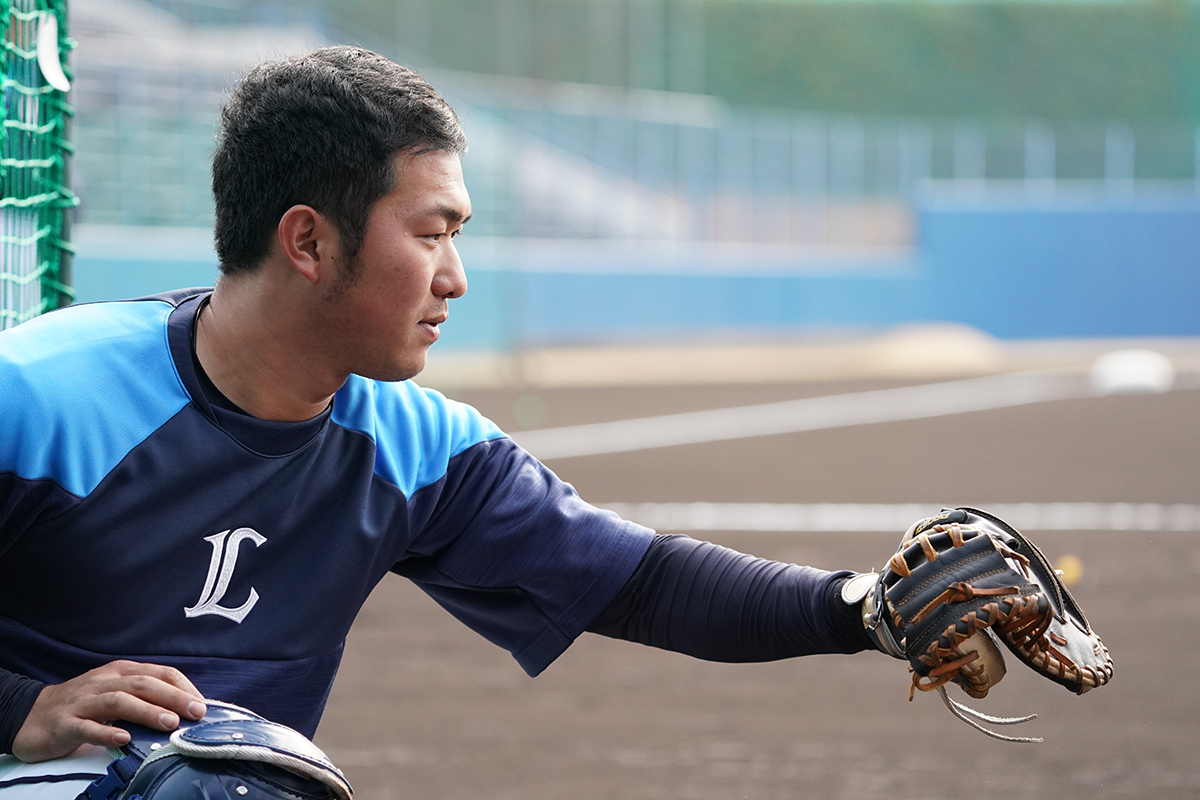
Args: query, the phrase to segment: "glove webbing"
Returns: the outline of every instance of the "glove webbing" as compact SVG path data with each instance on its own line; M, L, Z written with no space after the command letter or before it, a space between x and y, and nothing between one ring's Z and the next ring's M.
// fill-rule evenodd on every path
M1037 714L1033 714L1022 717L1008 718L991 716L975 710L950 698L947 693L944 685L939 685L936 690L943 700L947 707L957 718L986 735L1003 741L1019 743L1041 743L1045 740L1041 737L1011 737L991 730L983 726L977 720L997 725L1011 725L1030 721L1037 718Z

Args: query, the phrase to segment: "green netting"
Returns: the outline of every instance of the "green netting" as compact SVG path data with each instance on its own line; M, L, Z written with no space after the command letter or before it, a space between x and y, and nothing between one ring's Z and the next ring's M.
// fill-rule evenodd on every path
M3 101L0 131L0 330L11 327L43 312L69 303L73 296L70 284L69 210L79 202L68 188L68 159L71 153L67 124L74 111L66 102L66 92L50 86L38 59L38 32L52 14L57 25L58 62L69 79L65 55L76 44L68 38L66 0L0 0L0 41L4 42L0 73Z

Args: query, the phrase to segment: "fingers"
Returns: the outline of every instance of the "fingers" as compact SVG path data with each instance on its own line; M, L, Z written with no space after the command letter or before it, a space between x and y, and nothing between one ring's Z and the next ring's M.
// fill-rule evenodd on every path
M130 732L122 728L115 727L80 718L77 722L77 729L73 738L78 738L81 743L92 744L105 747L120 747L130 742L131 738Z
M112 721L126 721L163 731L170 731L179 725L180 714L172 709L172 701L162 684L136 677L99 688L96 693L90 693L70 699L70 711L75 718L99 722Z
M182 672L173 667L121 660L112 662L99 670L110 669L121 675L134 678L139 677L147 677L168 685L188 695L193 699L203 701L203 696L199 691Z
M44 687L14 741L13 753L23 761L32 762L65 756L84 743L116 748L128 743L130 736L126 730L107 724L112 721L127 721L165 732L174 730L183 718L199 720L206 711L202 695L182 673L172 667L117 660L63 683Z
M111 674L97 677L96 685L101 703L89 718L99 720L125 720L168 732L178 726L180 718L197 720L203 717L205 709L203 696L179 670L171 667L124 661L119 661L105 666L111 669Z

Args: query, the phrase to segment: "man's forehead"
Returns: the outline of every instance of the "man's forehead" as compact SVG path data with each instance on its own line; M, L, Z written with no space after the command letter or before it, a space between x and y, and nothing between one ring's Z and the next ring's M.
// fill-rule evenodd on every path
M469 218L471 212L469 195L465 186L460 162L457 155L446 151L437 150L415 155L397 154L395 193L404 198L411 213L442 217L452 221L462 222Z

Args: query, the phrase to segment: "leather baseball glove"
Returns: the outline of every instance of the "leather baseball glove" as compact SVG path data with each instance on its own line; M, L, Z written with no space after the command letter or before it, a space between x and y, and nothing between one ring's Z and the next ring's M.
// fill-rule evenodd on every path
M1006 673L999 642L1033 670L1079 694L1109 682L1113 674L1112 658L1059 576L1041 551L1016 529L984 511L963 506L917 522L906 532L896 553L888 560L881 573L855 576L842 587L844 601L862 601L864 623L875 646L892 656L909 660L912 673L911 700L915 691L937 691L954 715L990 736L1008 741L1036 742L1042 739L1003 736L982 726L979 721L1002 725L1023 722L1037 717L1002 718L982 714L947 697L945 685L953 682L974 698L983 698Z

